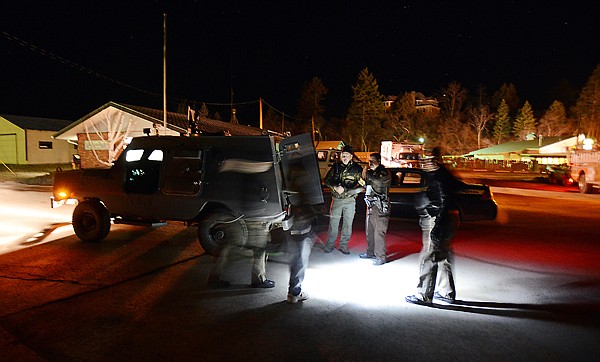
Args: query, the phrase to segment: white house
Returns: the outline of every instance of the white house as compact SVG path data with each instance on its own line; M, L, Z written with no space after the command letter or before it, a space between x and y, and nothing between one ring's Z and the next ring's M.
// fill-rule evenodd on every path
M107 167L97 159L107 159L110 147L107 141L111 132L115 135L124 135L128 138L144 136L148 134L171 135L177 135L188 134L188 115L172 112L167 112L167 126L165 130L164 126L163 111L145 107L108 102L76 121L68 125L54 134L54 139L77 144L82 168ZM239 135L259 135L264 132L258 128L203 118L197 122L200 133ZM119 152L123 150L115 150Z

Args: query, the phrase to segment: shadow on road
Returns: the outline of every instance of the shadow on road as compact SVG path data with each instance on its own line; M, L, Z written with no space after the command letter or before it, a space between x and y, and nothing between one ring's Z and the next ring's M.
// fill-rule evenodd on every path
M588 326L600 324L600 305L591 303L553 304L524 304L516 303L486 302L457 300L452 304L441 304L433 303L426 306L438 309L478 314L531 319L543 320L578 325Z

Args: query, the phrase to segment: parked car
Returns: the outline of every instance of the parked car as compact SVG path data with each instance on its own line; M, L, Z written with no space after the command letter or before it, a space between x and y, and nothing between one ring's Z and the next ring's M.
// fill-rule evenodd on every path
M415 195L420 192L426 190L425 181L425 170L417 168L389 168L392 175L392 181L389 194L391 206L391 217L412 218L416 219L418 217L414 206ZM495 220L497 215L497 204L493 197L492 191L489 186L481 184L473 184L459 181L460 186L457 195L457 201L459 212L461 222L465 222ZM365 204L361 193L357 199L357 212L365 211ZM326 204L331 201L331 193L329 189L324 189L323 194Z
M547 165L545 172L548 176L548 182L551 184L556 184L564 186L568 186L573 185L573 180L571 177L571 168L567 165L564 164L560 165Z
M321 179L323 179L331 167L336 161L340 159L341 151L340 149L317 149L316 151L318 166L319 164L320 175Z
M339 149L317 149L316 151L317 161L319 166L320 176L323 180L334 163L340 160L342 151ZM368 152L356 152L353 161L361 165L363 168L368 166ZM366 156L366 162L364 157Z
M414 208L414 200L415 194L425 190L425 174L427 171L416 168L389 168L392 175L392 184L390 190L390 201L392 205L392 216L400 216L418 217ZM457 204L461 222L491 220L495 220L497 215L497 204L493 197L490 187L482 184L473 184L459 181L459 189L456 196Z

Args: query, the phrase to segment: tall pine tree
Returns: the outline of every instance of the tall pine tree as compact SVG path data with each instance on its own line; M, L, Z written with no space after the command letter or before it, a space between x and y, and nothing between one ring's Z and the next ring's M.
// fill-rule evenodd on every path
M351 129L348 130L351 136L356 136L357 140L360 144L360 150L367 151L378 146L379 140L382 130L381 124L385 116L385 108L382 96L379 91L377 81L366 67L359 73L356 85L352 87L353 93L352 101L347 116Z
M513 128L513 134L523 140L525 140L527 136L532 133L535 133L536 129L535 119L532 108L529 102L525 101L524 105L519 111L514 123Z
M578 133L584 133L589 138L600 139L600 64L598 64L582 90L575 108L579 121Z
M510 108L507 103L503 98L499 106L498 106L495 118L496 120L493 131L493 140L498 144L500 144L511 138L510 137L511 133L511 125Z
M324 110L323 102L328 91L319 77L313 77L311 81L303 86L298 103L298 117L304 124L303 131L315 131L320 133L320 129L324 122ZM310 123L314 121L314 125Z

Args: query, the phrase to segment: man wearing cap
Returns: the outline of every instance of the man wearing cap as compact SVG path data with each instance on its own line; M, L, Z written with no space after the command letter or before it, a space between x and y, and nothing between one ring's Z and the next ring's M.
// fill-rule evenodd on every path
M416 294L405 297L406 302L417 304L430 305L434 298L444 304L451 304L455 302L456 292L454 280L452 247L451 243L460 222L455 199L456 192L459 188L459 182L450 171L446 168L441 159L441 149L437 147L432 150L432 158L420 162L420 167L428 171L425 182L427 189L415 195L415 207L419 216L419 221L422 231L422 240L423 244L419 258L420 275Z
M355 213L356 201L356 197L363 189L362 185L364 182L361 177L362 173L362 167L353 161L354 155L353 148L348 145L343 148L341 155L341 159L334 163L324 178L324 184L332 190L332 201L330 211L330 221L325 249L325 253L331 253L338 235L340 219L343 219L339 250L346 255L350 254L348 247L348 243L352 233L352 226Z

